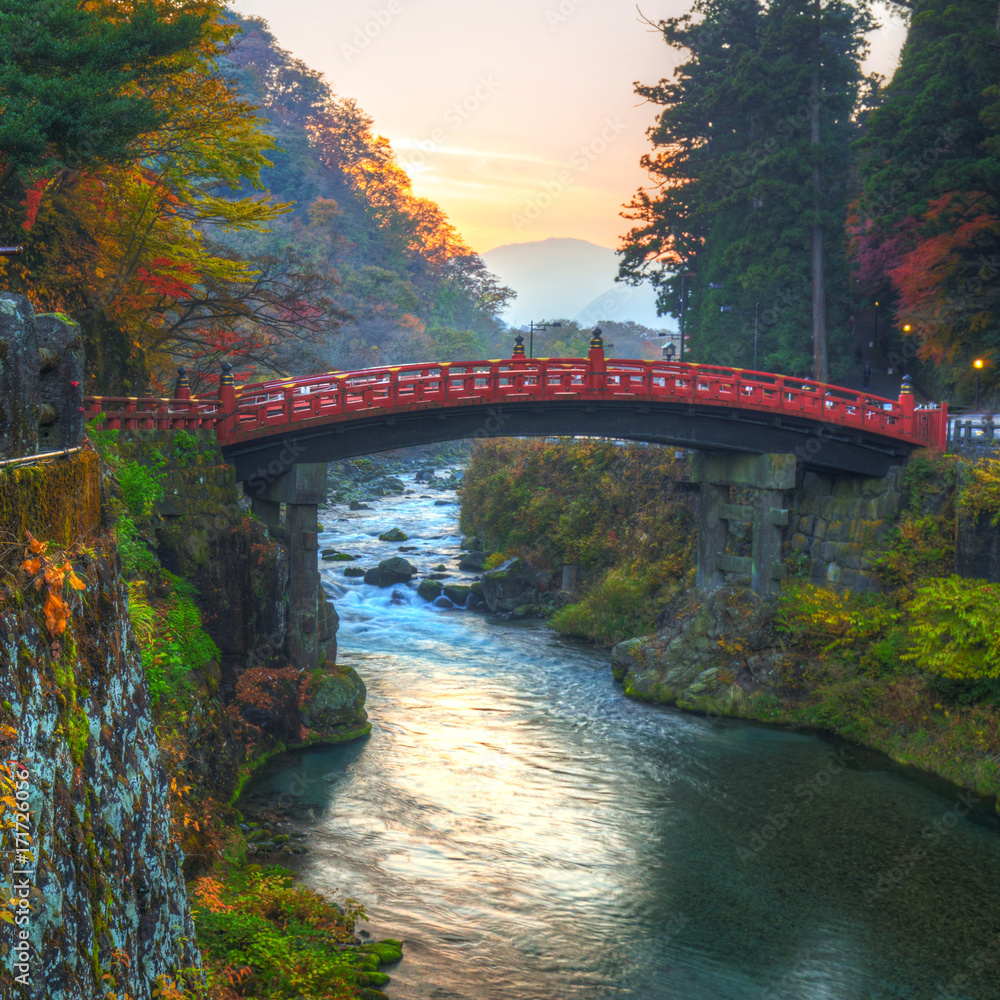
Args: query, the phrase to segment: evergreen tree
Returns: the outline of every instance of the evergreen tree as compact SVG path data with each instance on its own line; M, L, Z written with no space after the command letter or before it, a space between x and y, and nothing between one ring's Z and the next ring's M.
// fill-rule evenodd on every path
M982 354L1000 362L1000 90L1000 58L996 41L996 3L991 0L921 0L915 6L898 70L867 122L864 136L857 144L862 192L852 220L852 233L862 291L895 309L897 330L913 338L904 346L933 362L923 373L940 387L965 382L970 392L973 379L972 357Z
M858 65L865 51L864 33L871 24L867 9L836 0L821 4L798 1L698 0L691 15L659 22L666 42L691 54L672 80L636 88L639 94L664 107L650 136L659 151L642 161L658 185L653 192L639 191L627 216L641 222L624 240L620 277L633 283L650 278L659 289L659 310L681 316L681 284L690 292L683 309L690 361L747 367L753 362L755 319L759 338L758 369L826 378L822 308L830 310L835 344L846 336L850 308L844 243L849 147L856 127L853 117L864 82ZM818 239L824 253L820 268L813 270ZM847 353L837 349L838 374Z

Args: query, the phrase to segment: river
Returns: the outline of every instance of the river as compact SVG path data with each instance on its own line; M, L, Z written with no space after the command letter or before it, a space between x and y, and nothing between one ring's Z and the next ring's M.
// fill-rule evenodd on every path
M382 590L342 576L344 563L322 563L324 582L336 593L341 661L353 664L367 683L372 735L351 745L284 757L255 781L249 796L292 795L315 810L299 869L308 885L363 900L371 915L370 932L404 940L404 957L386 990L393 1000L548 1000L634 998L645 1000L994 1000L1000 993L1000 840L996 826L955 790L922 782L881 757L835 741L727 720L714 720L627 700L610 676L606 652L563 642L538 621L500 622L473 613L430 607L407 585ZM457 505L438 506L410 480L418 495L380 500L370 512L327 511L322 543L358 555L366 568L401 548L374 537L397 525L417 551L404 554L421 569L458 563Z

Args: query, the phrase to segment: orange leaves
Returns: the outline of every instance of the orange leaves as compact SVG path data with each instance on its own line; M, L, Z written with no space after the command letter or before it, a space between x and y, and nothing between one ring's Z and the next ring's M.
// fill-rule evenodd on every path
M20 569L33 578L36 591L47 588L43 609L49 634L54 637L63 634L71 615L71 609L62 595L66 587L76 590L84 590L86 585L77 575L70 560L66 558L64 553L55 558L48 556L48 542L40 542L27 532L27 545Z
M196 899L204 908L213 913L228 913L235 911L235 906L225 903L221 897L225 887L218 881L210 877L202 877L195 881L193 893Z

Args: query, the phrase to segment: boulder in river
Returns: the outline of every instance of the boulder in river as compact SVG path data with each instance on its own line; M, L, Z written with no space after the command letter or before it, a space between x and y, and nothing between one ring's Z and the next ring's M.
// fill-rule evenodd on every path
M516 557L505 562L500 566L483 574L482 581L483 596L490 611L510 613L522 605L536 603L538 596L538 584L536 572L526 560Z
M424 579L418 586L417 591L420 597L427 601L433 601L440 596L443 590L442 584L436 580L432 579Z
M361 567L355 566L351 566L344 569L344 577L363 577L365 574L365 570Z
M461 539L460 545L460 549L465 550L480 550L484 548L481 540L478 536L466 536Z
M400 556L395 556L381 561L377 567L366 571L364 577L365 583L385 587L395 584L408 582L417 571L416 567Z
M355 561L357 557L346 553L340 552L335 549L328 548L321 551L321 559L324 561Z
M408 540L408 536L403 531L396 526L388 531L378 536L379 540L387 542L404 542Z
M443 587L443 594L447 598L457 607L465 607L471 591L470 587L466 585L451 584Z
M354 730L367 724L367 715L364 707L366 692L364 683L356 671L350 666L338 664L331 670L326 670L318 680L312 681L308 694L302 709L302 721L311 729L320 733L332 734L345 729Z
M459 568L464 571L473 572L481 572L484 568L486 554L480 550L467 551L461 559L459 563Z
M349 504L349 509L353 511L366 510L371 509L369 505L363 502L355 500L351 500Z

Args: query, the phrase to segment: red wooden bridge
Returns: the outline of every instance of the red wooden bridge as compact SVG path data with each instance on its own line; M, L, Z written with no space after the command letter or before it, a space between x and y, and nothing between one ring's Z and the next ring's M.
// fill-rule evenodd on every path
M296 462L323 462L414 445L469 437L577 435L637 440L703 450L796 453L806 467L879 476L919 446L946 447L947 405L917 407L907 379L898 400L782 375L695 364L606 359L599 336L595 336L587 359L526 359L519 344L512 359L392 366L235 386L227 364L217 397L192 397L182 370L175 398L87 396L88 419L104 414L108 428L214 428L227 460L235 464L238 479L252 484L255 476L270 482Z

